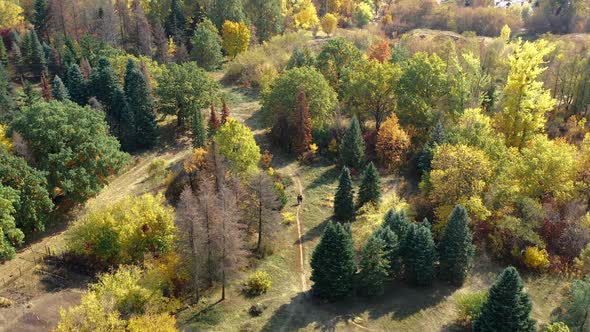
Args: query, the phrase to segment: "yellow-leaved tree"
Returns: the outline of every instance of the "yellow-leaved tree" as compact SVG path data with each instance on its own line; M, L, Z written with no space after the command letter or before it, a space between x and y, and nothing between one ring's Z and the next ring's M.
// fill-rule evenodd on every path
M23 9L17 4L12 1L6 0L0 0L0 29L10 28L22 23L24 19L23 14Z
M329 36L333 34L337 27L338 19L334 14L330 13L328 13L323 17L321 22L322 28L323 31Z
M222 46L228 56L234 59L238 54L247 50L250 40L251 36L250 32L248 28L245 23L239 22L235 22L226 20L222 27L222 38L223 36Z
M303 0L296 9L296 10L293 16L295 22L295 26L300 29L309 30L316 28L319 24L319 19L317 13L316 7L311 0Z
M399 122L396 115L393 112L383 123L381 128L378 133L376 149L378 157L385 167L386 167L391 171L400 167L410 146L410 139L406 132L400 127Z
M551 97L550 90L544 88L539 76L545 71L544 58L553 51L554 46L545 40L541 39L533 42L517 40L514 44L514 50L508 61L510 68L506 84L503 91L502 107L503 111L498 114L497 125L506 138L506 144L521 149L535 134L543 131L546 121L546 113L550 112L556 104L556 100Z
M7 135L7 126L2 124L0 124L0 146L4 146L8 151L11 151L13 146L12 147L12 142L8 136Z

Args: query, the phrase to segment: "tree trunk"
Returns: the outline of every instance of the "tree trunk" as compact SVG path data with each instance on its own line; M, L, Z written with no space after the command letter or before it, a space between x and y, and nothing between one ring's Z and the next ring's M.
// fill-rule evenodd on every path
M262 237L262 204L261 199L259 194L259 200L258 219L258 235L257 252L260 253Z

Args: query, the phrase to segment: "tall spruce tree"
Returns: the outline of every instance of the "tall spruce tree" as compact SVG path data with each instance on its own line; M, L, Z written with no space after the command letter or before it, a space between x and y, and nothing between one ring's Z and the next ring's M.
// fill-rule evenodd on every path
M423 147L421 152L419 153L417 167L419 171L422 174L430 172L432 159L433 159L435 148L444 143L446 139L446 133L444 127L440 121L439 121L432 130L430 134L429 139Z
M340 158L342 165L359 170L362 168L365 158L365 145L359 123L357 118L353 117L351 123L340 144Z
M125 93L122 87L118 85L115 89L112 96L113 104L116 108L111 109L112 115L114 120L111 124L111 129L116 135L121 144L122 149L125 151L132 151L136 148L135 143L136 136L135 119L133 112L130 110Z
M197 63L198 65L206 70L213 70L219 67L223 59L221 43L221 38L217 29L213 23L208 19L206 19L197 25L197 27L191 40L192 45L191 56Z
M13 94L12 86L5 70L5 66L0 63L0 121L6 123L12 120L13 113L16 108L16 105Z
M472 264L475 247L473 244L471 232L469 228L469 219L466 209L459 205L457 205L450 216L439 246L440 260L440 276L444 279L458 286L462 285Z
M201 112L197 110L193 114L191 126L192 136L192 143L194 148L201 148L205 146L206 140L206 135L202 117Z
M371 236L363 248L361 254L361 258L359 264L360 271L358 277L360 289L364 295L371 296L379 295L383 293L389 275L390 267L390 263L387 256L386 243L380 238L375 236Z
M380 202L381 198L380 177L378 171L371 161L363 173L362 180L359 191L358 200L358 206L360 207L367 203L372 203L376 206L378 206Z
M350 221L354 219L355 208L353 198L354 200L354 194L352 186L352 181L349 170L345 165L342 169L339 179L339 184L335 195L334 202L334 216L336 220L343 221Z
M139 149L148 149L153 147L157 144L158 138L158 130L154 108L154 104L148 89L147 84L143 75L133 60L129 59L127 64L125 78L125 84L124 89L129 108L129 112L133 115L135 131L134 136L134 143L132 148Z
M481 313L473 325L473 331L478 332L494 332L498 331L507 332L531 332L536 330L535 321L530 318L530 314L532 306L529 296L523 289L523 283L517 270L513 267L508 267L501 273L492 286L489 291L488 298L481 310Z
M351 295L353 286L354 276L356 271L355 256L352 239L351 232L341 224L337 223L328 222L319 244L315 249L312 255L311 264L312 272L311 279L314 283L312 290L315 295L321 298L332 300L337 300Z
M3 39L0 39L0 65L5 66L5 67L8 66L9 61L7 52Z
M410 225L410 221L406 214L405 210L400 210L398 213L395 209L390 209L385 215L383 223L383 227L389 227L397 236L400 241L404 240L406 232Z
M78 65L73 63L67 70L66 79L66 86L68 90L71 100L78 104L82 106L86 105L89 98L88 92L87 83L82 74Z
M69 94L67 89L58 75L55 75L55 76L52 82L52 94L53 98L59 101L64 101L69 99Z
M123 91L119 80L109 60L105 57L100 57L97 66L92 70L91 79L92 93L101 103L104 107L107 115L107 119L111 127L114 128L120 125L121 117L121 111L125 106L121 100L120 95L115 99L115 95L119 90Z
M431 284L434 278L435 269L436 251L431 232L428 228L417 224L410 224L406 236L403 247L403 257L405 276L410 283L420 286L427 286Z
M180 2L179 0L172 0L171 5L170 11L165 21L165 30L168 36L168 37L172 37L178 42L184 40L184 34L186 19L183 13Z
M47 70L45 52L41 43L35 30L34 30L29 33L29 43L28 48L25 54L26 58L26 62L28 67L31 72L36 78L40 78L43 72Z
M39 36L44 40L48 41L49 39L48 31L49 27L49 23L51 18L49 10L49 4L47 0L35 0L34 5L34 14L32 20L35 30Z
M377 229L372 236L378 238L382 240L384 244L384 248L386 257L389 263L389 270L390 274L396 274L401 272L401 258L399 254L400 245L398 237L388 226L384 226Z
M293 138L293 144L297 155L300 156L304 155L309 150L312 143L312 130L311 117L308 104L305 93L302 87L298 92L296 108L295 131Z

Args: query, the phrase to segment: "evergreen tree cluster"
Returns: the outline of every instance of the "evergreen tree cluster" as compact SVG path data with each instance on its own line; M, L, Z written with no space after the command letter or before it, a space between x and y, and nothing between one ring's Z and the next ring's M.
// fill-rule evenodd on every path
M338 187L334 199L334 216L336 220L343 221L353 221L356 208L354 202L354 191L352 178L348 167L344 166L340 174ZM375 205L379 205L381 199L380 178L378 171L372 162L366 168L362 176L357 202L359 208L367 203L371 203Z

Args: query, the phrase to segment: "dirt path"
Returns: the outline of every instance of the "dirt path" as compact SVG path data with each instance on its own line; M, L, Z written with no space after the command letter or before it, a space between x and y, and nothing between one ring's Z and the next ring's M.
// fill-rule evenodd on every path
M304 256L302 236L302 230L300 218L300 210L303 203L297 206L296 217L297 228L298 234L298 243L300 267L301 286L304 293L307 290L306 281L305 269ZM297 185L299 194L303 196L303 190L299 176L297 173L293 173L292 176L294 180Z

